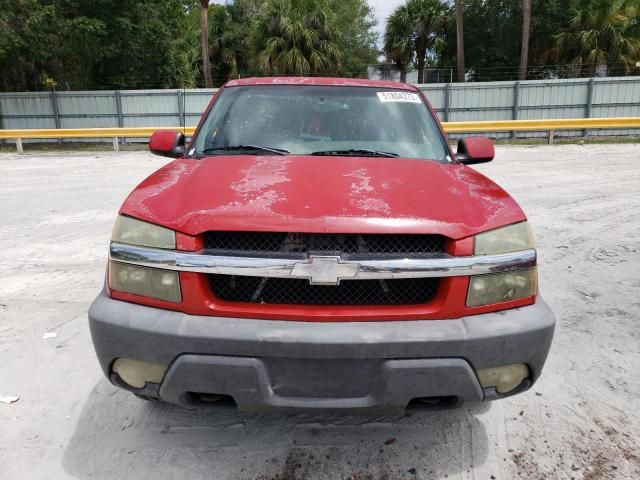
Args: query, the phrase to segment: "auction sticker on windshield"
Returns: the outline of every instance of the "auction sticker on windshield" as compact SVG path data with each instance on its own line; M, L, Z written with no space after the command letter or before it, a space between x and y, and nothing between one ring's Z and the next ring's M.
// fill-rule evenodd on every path
M376 92L381 102L390 102L413 103L422 103L419 95L415 93L410 92L388 91L383 92Z

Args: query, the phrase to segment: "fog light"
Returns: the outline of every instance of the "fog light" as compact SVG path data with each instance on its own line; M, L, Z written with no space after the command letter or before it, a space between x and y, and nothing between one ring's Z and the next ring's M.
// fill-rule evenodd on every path
M513 364L492 368L480 369L476 372L482 388L495 387L497 392L502 394L510 392L519 386L525 379L529 377L529 370L526 364Z
M127 384L135 388L143 388L148 382L160 384L168 367L158 364L123 358L119 358L113 363L112 371L118 374L121 379Z

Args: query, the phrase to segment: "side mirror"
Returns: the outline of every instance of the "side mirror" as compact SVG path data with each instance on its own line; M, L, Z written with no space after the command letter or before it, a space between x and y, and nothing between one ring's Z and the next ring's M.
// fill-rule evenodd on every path
M462 139L458 142L457 153L456 157L458 162L469 165L489 162L494 159L495 155L494 147L491 141L485 137L475 136Z
M185 137L183 133L175 131L161 130L157 130L152 135L149 142L149 149L154 154L173 158L177 158L183 155L185 151Z

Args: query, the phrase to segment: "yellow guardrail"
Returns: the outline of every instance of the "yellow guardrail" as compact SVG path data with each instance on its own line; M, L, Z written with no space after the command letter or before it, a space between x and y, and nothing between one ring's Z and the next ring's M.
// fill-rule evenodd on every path
M486 132L521 131L545 131L568 130L599 129L617 129L640 128L640 117L619 117L617 118L562 119L490 121L454 122L443 123L445 130L449 133Z
M69 138L73 139L90 138L113 138L113 147L115 151L119 151L119 144L118 139L126 137L131 138L141 138L150 137L154 131L160 130L181 131L187 136L193 135L196 127L153 127L119 128L116 127L112 128L95 128L73 129L11 129L0 130L0 139L15 139L18 153L23 153L22 139L56 139Z
M458 122L446 122L442 124L447 133L458 133L520 131L548 131L550 143L553 142L554 132L558 130L616 129L631 129L640 128L640 117L620 117L612 118L568 119L484 121ZM187 136L193 135L196 127L142 127L140 128L97 128L75 129L30 129L0 130L0 139L15 139L18 152L22 153L22 139L100 138L112 138L114 149L118 151L118 138L139 138L150 137L155 130L168 130L181 131Z
M73 129L32 129L0 130L0 139L14 139L18 138L27 139L47 139L70 138L103 138L126 137L134 138L137 137L150 137L154 131L159 130L181 131L187 135L192 135L196 127L152 127L130 128L117 128L95 128Z

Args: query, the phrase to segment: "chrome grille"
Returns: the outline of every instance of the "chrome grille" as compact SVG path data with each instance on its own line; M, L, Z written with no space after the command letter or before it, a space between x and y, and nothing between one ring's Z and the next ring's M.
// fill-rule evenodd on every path
M320 305L411 305L428 303L436 296L439 278L390 279L380 280L344 280L338 285L312 285L308 279L263 277L235 275L209 274L209 280L212 291L218 299L231 302L269 304ZM418 257L422 255L442 254L445 250L445 238L439 235L389 234L331 234L268 232L229 232L211 231L204 235L205 249L217 255L308 258L312 255L333 255L344 259L351 258L365 259Z

